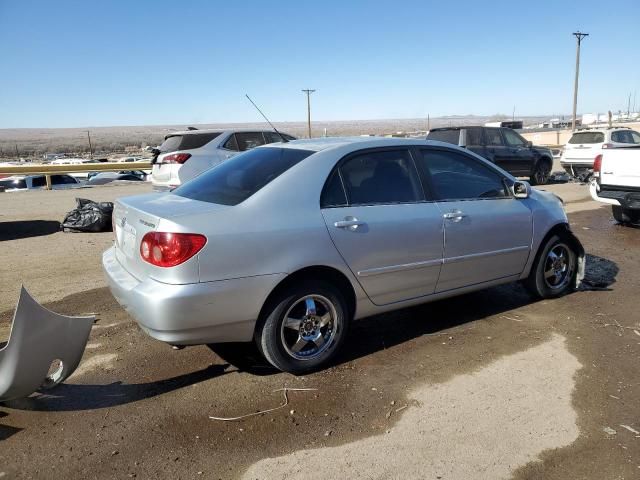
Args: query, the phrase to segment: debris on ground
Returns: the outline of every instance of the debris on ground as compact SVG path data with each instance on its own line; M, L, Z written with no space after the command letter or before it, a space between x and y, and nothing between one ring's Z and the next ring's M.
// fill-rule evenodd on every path
M76 198L76 208L67 213L61 225L62 230L66 232L100 232L111 230L113 202L95 202L88 199Z
M236 421L251 417L268 413L278 410L287 406L289 402L288 393L290 391L318 391L314 388L291 388L285 387L273 391L274 393L279 391L283 392L284 399L284 403L283 403L277 407L256 412L235 417L221 417L209 416L209 418L213 420L224 421ZM295 413L295 411L291 409L291 414Z

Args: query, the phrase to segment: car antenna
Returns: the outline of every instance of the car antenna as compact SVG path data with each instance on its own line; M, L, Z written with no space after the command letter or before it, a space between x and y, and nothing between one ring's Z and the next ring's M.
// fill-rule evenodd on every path
M282 139L283 143L286 143L290 141L284 137L269 120L266 116L247 94L245 94L246 97L264 118L267 122L280 137Z

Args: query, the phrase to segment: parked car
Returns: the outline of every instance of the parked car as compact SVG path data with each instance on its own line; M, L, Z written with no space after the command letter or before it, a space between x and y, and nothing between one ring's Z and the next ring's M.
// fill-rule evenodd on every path
M615 149L608 149L603 153L597 155L594 164L594 178L590 185L590 192L593 199L611 205L613 216L619 223L640 224L640 145L633 148Z
M531 184L540 185L548 183L553 163L553 154L549 148L540 146L534 146L512 129L477 126L455 127L436 128L429 131L426 139L441 141L463 147L487 159L513 175L519 177L529 177Z
M135 182L145 181L147 175L142 171L121 171L117 172L91 172L86 185L102 185L116 181L137 181Z
M239 130L189 130L180 132L175 132L168 135L158 149L154 151L156 155L153 160L152 179L152 188L157 191L164 191L172 189L212 167L230 158L239 153L261 145L278 142L282 142L282 137L272 130L259 131ZM292 136L282 133L286 140L295 140Z
M625 127L613 127L611 128L592 128L581 130L574 132L565 147L560 160L562 166L566 172L575 177L586 179L593 170L594 160L597 156L610 149L615 148L621 148L640 145L640 133Z
M149 335L170 344L185 345L254 340L268 361L281 370L300 374L327 364L341 348L352 320L513 281L521 281L537 296L550 299L572 291L584 272L584 249L571 231L560 199L551 193L536 190L471 151L422 139L374 138L323 138L268 145L242 153L166 194L154 193L117 199L114 208L115 245L103 254L103 265L113 295Z
M31 175L27 176L13 176L0 179L0 186L4 187L5 191L15 191L46 188L46 179L44 175ZM70 175L59 174L55 175L51 175L51 181L52 189L56 190L61 189L77 187L79 183L77 179Z

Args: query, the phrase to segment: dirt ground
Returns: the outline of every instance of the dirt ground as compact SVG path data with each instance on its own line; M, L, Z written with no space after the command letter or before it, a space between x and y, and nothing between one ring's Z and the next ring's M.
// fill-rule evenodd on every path
M106 187L84 191L0 194L0 247L2 254L0 285L0 341L5 340L21 281L50 309L66 314L98 313L81 367L65 384L45 394L0 405L0 478L221 478L272 479L276 478L607 479L640 479L640 382L637 375L640 356L640 316L634 303L640 280L640 229L620 226L612 220L609 209L589 200L585 187L574 183L546 186L565 200L571 224L589 254L585 286L571 295L551 301L534 301L517 283L374 317L354 324L342 356L333 367L301 378L273 371L248 347L233 345L175 350L146 336L112 298L104 284L99 264L100 254L111 242L111 234L57 234L51 222L60 220L78 195L105 201L146 187ZM227 422L208 418L240 416L281 405L284 387L314 390L289 391L287 407L239 421Z

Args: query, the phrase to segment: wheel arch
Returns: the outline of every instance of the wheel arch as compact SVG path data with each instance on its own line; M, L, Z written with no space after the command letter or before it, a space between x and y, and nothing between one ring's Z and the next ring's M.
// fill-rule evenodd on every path
M302 268L289 274L276 285L269 294L263 303L258 319L258 324L264 316L265 311L272 303L274 299L284 290L290 286L311 278L324 280L337 286L345 297L348 306L350 318L354 317L356 309L356 292L349 278L342 272L334 267L322 265L315 265Z
M563 222L553 225L547 232L543 238L539 243L531 268L533 269L537 263L542 252L547 243L552 236L557 235L565 239L576 251L578 258L578 270L576 280L576 289L580 284L585 275L586 254L584 248L580 241L571 230L568 223Z

